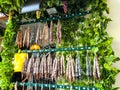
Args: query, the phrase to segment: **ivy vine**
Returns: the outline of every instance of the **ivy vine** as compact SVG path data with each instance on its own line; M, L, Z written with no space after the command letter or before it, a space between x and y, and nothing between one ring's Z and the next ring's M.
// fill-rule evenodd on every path
M15 44L13 41L13 38L15 34L14 29L16 29L16 24L13 24L13 20L11 19L9 19L7 23L7 28L6 28L3 41L3 45L2 46L4 49L1 54L2 60L2 62L0 62L0 86L2 90L12 90L13 85L12 84L10 81L11 78L13 74L13 64L12 63L15 51L16 51Z
M19 14L18 16L18 13L20 9L20 7L21 1L24 1L22 0L0 0L0 12L5 13L9 14L8 15L8 20L6 26L6 28L3 39L3 46L2 44L3 50L1 54L2 60L2 62L0 62L0 89L3 90L13 90L13 85L11 81L11 77L12 77L14 70L13 72L13 67L14 67L12 62L13 62L14 55L16 51L17 48L16 47L14 42L14 38L16 34L17 29L18 27L17 22L20 17L18 19Z
M120 59L114 55L114 51L112 49L111 45L113 38L109 36L106 30L107 25L111 19L105 16L104 13L109 13L109 9L107 6L107 0L82 0L69 0L68 3L68 13L75 13L81 11L85 11L89 10L92 12L88 15L83 17L78 17L65 20L62 20L62 27L63 38L62 45L63 47L80 45L87 46L94 46L97 48L92 49L92 54L91 52L90 58L93 59L94 53L97 53L99 60L101 75L101 81L93 80L89 83L89 85L93 85L101 90L115 90L118 88L113 88L112 85L115 81L115 78L116 74L120 71L116 68L113 68L111 67L112 63ZM17 27L16 20L18 17L19 16L15 16L15 18L11 17L11 15L9 15L9 19L7 25L7 26L4 37L4 42L3 44L4 50L1 55L2 57L2 61L0 64L0 86L2 90L12 90L12 84L10 81L11 78L13 73L13 65L12 63L14 54L16 49L15 45L13 41L13 38L16 33ZM15 0L16 3L13 4L13 0L0 0L0 9L1 11L4 10L3 12L7 12L7 13L11 11L19 12L20 10L20 1L22 0ZM43 2L41 9L42 13L43 13L42 16L46 17L46 14L43 12L49 7L57 7L62 5L62 0L51 0ZM88 85L88 81L87 83L85 77L84 78L83 76L84 80L74 82L73 84L76 85ZM80 55L82 56L83 63L85 60L85 51L81 52L80 51ZM56 83L62 83L63 78L62 80L61 80ZM29 16L27 13L27 17L32 18L34 18ZM62 14L62 12L58 12L61 14ZM64 82L69 83L64 80ZM12 8L9 7L13 6L12 7ZM85 65L82 66L85 67Z
M109 9L107 6L107 1L105 0L95 0L97 1L91 0L89 5L86 6L90 8L91 13L87 16L79 18L75 18L67 20L62 21L63 29L63 46L73 46L77 45L88 46L94 46L97 48L93 48L90 57L92 61L93 59L94 53L97 53L99 60L99 62L101 70L101 80L99 81L95 80L90 82L89 85L91 84L92 85L97 87L101 90L116 90L117 88L112 87L112 83L113 85L115 83L115 79L116 73L117 75L119 71L117 68L113 67L111 67L112 63L120 59L114 55L114 51L112 49L111 45L113 38L109 36L106 30L107 24L112 20L103 14L105 13L109 14ZM83 77L84 79L79 82L80 81L72 83L75 85L88 85L88 82L85 82L85 77ZM85 61L85 53L87 52L82 51L81 53L80 51L81 59L82 61ZM62 80L57 83L62 83L63 78ZM85 65L83 65L84 68L82 69L85 69ZM86 10L88 9L87 7ZM86 62L82 62L84 63Z

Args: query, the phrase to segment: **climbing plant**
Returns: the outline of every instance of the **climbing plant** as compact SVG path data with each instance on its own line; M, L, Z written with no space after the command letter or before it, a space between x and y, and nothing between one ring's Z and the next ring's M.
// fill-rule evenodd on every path
M106 30L107 25L111 19L105 16L104 13L109 13L109 9L107 6L107 0L71 0L67 0L68 4L68 12L66 13L75 13L85 11L90 11L90 14L89 14L85 16L79 17L63 20L61 20L62 24L62 30L63 36L62 45L63 47L72 46L92 46L96 47L91 50L90 60L91 58L92 60L95 53L98 55L101 75L101 79L99 80L91 80L90 83L86 82L86 77L82 77L85 78L79 82L80 81L73 82L74 85L90 85L98 87L101 90L116 90L112 87L112 83L113 85L115 81L115 75L119 72L118 69L114 68L111 67L112 63L118 60L118 58L114 55L114 51L112 49L111 45L113 38L109 36ZM14 37L16 33L17 24L16 22L18 18L20 18L18 13L20 12L20 8L21 0L0 0L0 11L7 13L10 12L6 30L5 32L3 44L4 49L1 55L2 55L2 61L0 64L0 87L4 90L12 90L12 86L13 86L10 81L11 78L13 73L13 63L12 65L13 58L16 48L14 42ZM61 7L63 3L62 4L62 0L48 0L50 1L45 0L42 5L41 8L42 16L46 18L46 14L45 12L46 8L55 7ZM85 61L85 51L79 53L82 57L82 61ZM32 11L33 15L26 14L25 13L26 17L33 18L34 12L33 13ZM63 12L58 12L58 16L59 14L63 14ZM61 83L60 79L57 83ZM65 81L65 83L70 83ZM14 12L14 14L10 13Z
M9 13L7 12L14 10L12 11L20 12L21 6L24 2L24 0L0 0L0 11L4 13Z
M1 54L2 60L2 62L0 62L0 86L1 90L12 90L13 88L13 84L11 82L11 78L13 74L13 66L12 62L13 62L14 53L15 53L17 48L15 47L14 38L18 27L17 22L17 21L20 17L18 19L18 13L20 9L20 4L21 4L20 2L24 0L0 0L0 12L8 14L8 21L6 23L6 29L4 34L3 43L2 48L3 46L3 50Z
M118 88L113 88L112 85L113 84L115 83L115 78L116 74L120 71L118 69L111 67L112 63L120 59L114 55L114 51L112 49L111 45L113 38L109 36L106 30L107 24L112 20L103 14L107 13L108 15L109 11L109 7L108 9L106 0L91 0L89 5L87 6L89 9L91 13L88 15L84 17L81 17L81 19L76 18L68 20L63 21L63 34L64 32L63 38L64 36L63 42L63 46L74 45L90 46L94 46L96 47L92 49L90 57L93 61L93 57L95 53L98 55L99 61L100 66L101 78L100 80L93 80L88 83L84 81L85 79L85 78L79 82L76 83L76 82L73 84L78 85L90 85L91 82L92 84L92 85L97 87L101 90L114 90ZM81 51L83 52L79 54L84 58L81 58L82 61L85 61L86 54L85 53L87 52ZM76 38L77 36L77 40ZM84 67L83 69L85 69Z
M0 62L0 86L2 90L12 90L12 85L10 81L11 78L13 73L13 64L12 63L15 51L16 50L15 45L13 41L13 38L15 34L14 30L13 32L12 30L16 29L16 25L17 24L13 23L12 18L9 18L7 23L7 27L5 31L3 42L3 45L2 46L4 49L1 54L2 60L2 62Z
M96 80L92 79L89 83L85 81L86 79L86 77L82 77L85 78L79 82L73 82L74 85L90 85L98 87L101 90L116 90L117 88L112 87L112 83L113 85L115 82L115 78L116 74L120 71L117 68L113 67L111 67L112 63L120 59L114 55L114 51L112 49L111 45L113 38L109 36L106 30L107 24L112 20L106 16L105 15L105 14L109 14L109 9L107 6L107 0L87 0L89 1L85 3L85 1L83 0L84 6L82 7L75 7L75 8L69 5L68 9L72 12L73 10L77 12L79 11L90 10L90 14L84 17L78 17L60 21L62 22L63 29L62 27L63 39L62 47L73 46L81 46L79 45L86 46L94 46L96 47L92 49L90 57L92 59L91 61L93 62L93 58L94 54L97 54L98 56L100 66L101 78L100 80ZM85 53L87 52L81 51L83 52L80 52L82 62L83 61L85 61L86 54ZM71 84L63 79L62 79L57 82L57 83L62 84L63 82L66 83ZM73 4L80 3L78 4L82 3L76 0L72 1L72 0L67 3L75 3ZM83 65L84 68L82 69L85 69L85 65Z

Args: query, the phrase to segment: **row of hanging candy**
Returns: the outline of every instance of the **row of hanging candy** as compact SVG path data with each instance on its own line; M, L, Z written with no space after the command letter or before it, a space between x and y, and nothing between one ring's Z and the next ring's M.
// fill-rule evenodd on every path
M42 25L41 27L40 24L37 26L37 30L34 30L32 33L30 27L33 28L31 24L31 26L27 26L27 30L23 31L25 30L19 30L17 34L16 40L16 44L18 47L19 48L23 47L27 47L27 48L31 45L36 43L37 44L41 46L45 47L46 45L53 44L56 42L57 44L61 44L62 33L61 30L61 23L59 19L57 25L56 37L56 41L54 37L55 36L54 33L54 27L55 27L52 21L50 23L50 28L49 28L47 23L44 24L43 30L41 29ZM32 38L34 37L33 41L32 41L31 37ZM33 34L34 33L35 33L37 34ZM36 25L35 23L34 25ZM35 35L35 37L33 36Z
M63 54L62 54L60 58L57 54L53 61L50 53L47 55L43 55L41 59L39 55L38 55L35 60L33 54L29 60L25 60L23 68L22 75L24 77L28 77L28 79L30 75L33 75L36 81L37 80L41 78L51 79L50 78L53 80L57 80L59 77L63 77L65 76L68 81L72 82L77 79L81 79L82 75L82 70L83 72L80 60L80 57L79 56L74 60L71 55L70 55L65 58ZM94 56L93 65L93 69L92 71L91 68L91 61L90 61L88 53L86 55L86 76L90 77L92 76L96 79L100 79L100 71L98 61L97 55ZM66 62L66 67L65 65ZM93 70L93 74L92 73Z

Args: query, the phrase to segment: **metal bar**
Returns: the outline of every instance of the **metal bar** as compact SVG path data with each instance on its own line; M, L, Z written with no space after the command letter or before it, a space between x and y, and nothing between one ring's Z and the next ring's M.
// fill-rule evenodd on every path
M19 24L21 25L34 23L43 22L52 21L52 20L65 19L72 18L78 16L82 16L86 15L90 13L90 11L85 11L83 12L75 13L71 14L67 14L65 15L52 17L48 18L34 19L28 21L20 22Z
M56 88L65 89L69 89L71 88L75 90L81 89L79 90L87 90L88 88L87 86L76 86L64 85L52 84L48 84L34 83L18 83L18 85L22 86L22 85L26 86L30 86L29 85L34 87L35 86L37 85L39 87L52 88ZM89 87L89 90L98 90L98 88L90 86Z
M48 52L52 52L65 51L75 51L86 50L90 50L94 47L89 46L86 46L82 47L73 47L63 48L59 48L49 49L35 50L24 50L21 52L27 53L25 52L30 53L39 53L37 52L41 53Z

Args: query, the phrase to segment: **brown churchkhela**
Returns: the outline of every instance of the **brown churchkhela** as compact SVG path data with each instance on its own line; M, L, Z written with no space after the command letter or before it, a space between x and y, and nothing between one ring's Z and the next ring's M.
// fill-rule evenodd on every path
M52 73L51 78L56 80L57 78L57 70L58 58L56 56L53 62Z
M53 61L50 53L47 54L43 54L42 57L41 61L40 58L39 54L34 62L34 58L32 54L32 56L29 60L25 60L24 64L24 68L22 72L22 76L26 79L23 80L23 82L27 79L31 80L31 75L33 75L36 82L41 78L49 79L51 78L56 81L56 80L60 78L58 77L63 77L65 76L67 80L71 83L75 80L75 76L80 76L81 78L81 67L78 67L80 63L80 61L78 64L79 59L80 60L77 56L77 59L76 64L75 64L74 60L71 55L67 56L66 58L67 62L66 65L66 69L65 66L65 61L63 53L62 54L60 58L56 53L55 59L54 57L54 59ZM95 55L94 59L93 74L94 78L96 79L100 79L100 70L99 68L97 56ZM86 59L86 75L89 77L93 76L91 75L90 62L89 57L87 52ZM75 65L76 65L78 66L76 67ZM77 75L75 74L76 72L77 74Z
M35 42L36 44L40 44L39 43L40 31L40 24L37 29Z
M30 59L27 61L27 60L24 62L23 71L25 74L26 72L25 79L22 80L22 82L26 81L26 79L30 78L30 75L33 74L34 63L34 59L33 54ZM27 67L27 68L26 69L26 67Z
M74 59L70 56L69 58L67 55L67 63L66 74L66 78L71 82L73 82L75 79L74 66L75 68L74 63Z
M16 45L19 47L17 48L21 48L23 44L23 33L20 29L20 31L18 31L16 39Z
M93 67L93 76L96 80L97 78L100 79L100 71L98 61L97 55L94 56Z
M52 44L54 43L54 35L53 31L54 25L52 21L50 23L50 35L49 33L50 37L49 35L50 38L49 43Z
M25 59L22 70L22 80L25 76L26 77L27 70L28 62L30 60L26 59Z
M25 29L25 32L23 40L23 47L26 46L28 48L30 45L30 36L31 34L29 26L28 27L26 31Z
M43 56L40 63L39 72L39 78L43 78L44 76L44 69L43 65L44 63L45 55L43 55Z
M28 82L33 82L33 75L34 63L35 59L34 61L34 56L32 55L28 63L27 72ZM29 86L27 86L27 90L32 90L33 87Z
M42 31L40 25L38 25L37 32L36 31L36 36L35 43L41 46L42 46L42 43L44 42L43 38L44 40L44 34L43 36ZM43 42L41 41L43 40Z
M18 33L16 39L16 43L18 47L19 48L23 47L27 47L28 48L32 43L31 44L32 39L35 40L34 42L39 45L43 47L44 47L50 44L54 44L54 32L53 28L54 30L54 25L52 21L50 23L50 28L48 28L48 25L49 24L45 23L42 31L40 25L38 25L38 27L36 31L35 37L31 38L32 37L32 33L30 29L30 27L29 25L25 31L24 29L24 34L23 36L23 31L18 31ZM61 23L59 19L57 25L56 38L56 42L57 44L61 44L62 39L62 35L61 26L62 28Z
M60 20L58 20L57 27L56 35L57 39L57 43L60 44L61 44L62 34L61 29L61 25Z
M62 54L62 55L60 59L60 63L61 67L60 65L61 71L60 69L61 73L60 71L61 76L64 76L65 72L65 67L64 58L65 60L63 53Z
M47 65L48 69L47 68L48 72L47 70L48 73L48 78L49 76L49 79L52 74L52 65L53 67L52 62L52 58L50 52L47 58L48 65L47 63L48 67Z
M44 39L42 43L44 43L44 47L45 46L48 44L49 40L49 36L48 25L46 22L44 25L43 34L42 32L43 36L42 39Z
M39 78L39 70L40 58L38 54L37 57L35 61L34 66L33 73L35 80L38 80Z
M41 61L39 69L39 77L42 78L44 77L47 78L47 64L46 55L44 54Z

